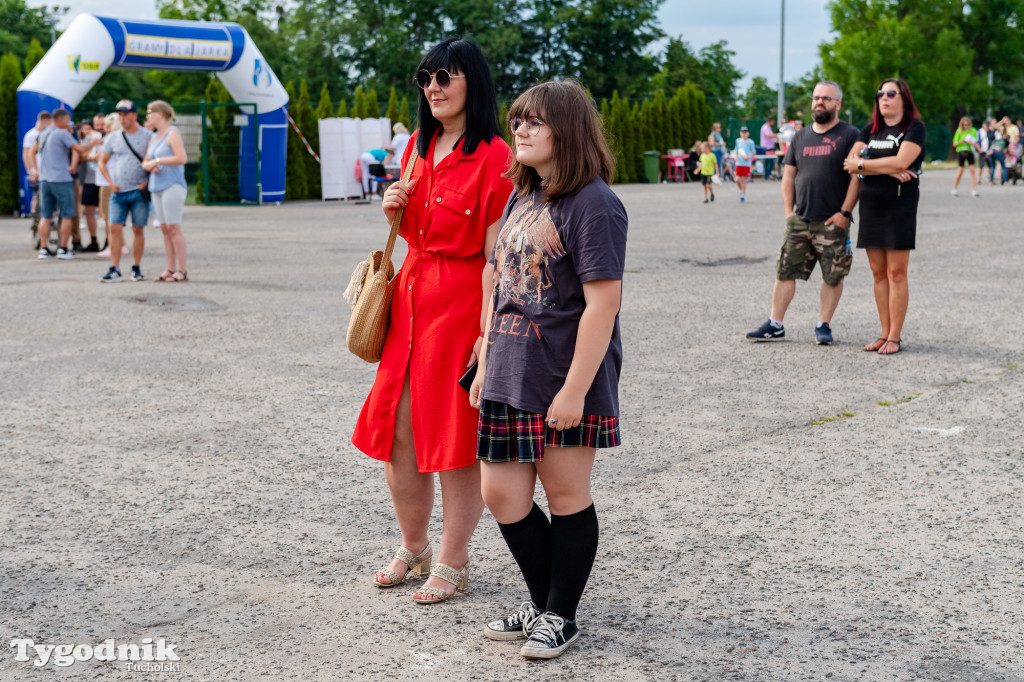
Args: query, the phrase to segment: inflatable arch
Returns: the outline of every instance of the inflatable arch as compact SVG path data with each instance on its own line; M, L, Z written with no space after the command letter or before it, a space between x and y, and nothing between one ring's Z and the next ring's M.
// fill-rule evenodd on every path
M62 107L74 110L107 69L112 67L215 72L235 101L241 103L255 103L259 130L253 124L253 115L249 114L249 125L242 127L242 172L259 171L258 196L247 196L244 191L241 199L257 202L279 202L284 199L287 138L287 93L244 28L238 24L189 21L119 19L82 14L75 19L17 89L19 141L35 123L39 112ZM30 196L24 196L22 211L27 213ZM21 167L22 187L26 187L25 169ZM123 93L126 98L133 99L132 93ZM164 98L173 102L173 93ZM258 146L259 158L254 157Z

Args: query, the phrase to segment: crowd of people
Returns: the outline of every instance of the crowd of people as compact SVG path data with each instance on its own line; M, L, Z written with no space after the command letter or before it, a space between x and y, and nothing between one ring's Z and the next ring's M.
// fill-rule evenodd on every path
M1020 136L1021 120L1013 123L1007 115L999 120L991 117L982 121L980 130L974 127L970 117L964 116L960 120L953 137L952 146L957 155L958 167L951 194L957 197L959 184L964 173L965 167L969 169L972 196L979 197L978 184L984 181L982 166L989 168L989 185L995 185L995 174L998 166L1001 185L1011 180L1022 179L1021 167L1022 151Z
M38 114L36 125L23 138L23 159L32 195L33 230L39 260L74 260L76 253L93 253L112 262L100 281L108 284L124 280L120 267L121 257L130 254L124 239L124 228L130 219L133 234L131 280L144 281L141 264L145 246L145 230L152 212L163 234L168 266L154 281L182 282L187 280L186 246L181 227L187 188L183 169L188 160L180 130L171 124L176 119L171 105L157 99L147 106L145 124L140 124L136 103L126 99L117 103L114 114L99 114L74 126L69 112L62 108ZM83 214L90 237L89 245L83 245L80 234L80 218ZM56 250L50 249L50 229L56 219L59 236ZM102 249L98 237L98 220L104 223L105 237Z

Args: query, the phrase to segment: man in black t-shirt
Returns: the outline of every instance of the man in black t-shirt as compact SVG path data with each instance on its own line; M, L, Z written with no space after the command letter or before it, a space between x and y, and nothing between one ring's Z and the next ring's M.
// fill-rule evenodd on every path
M786 218L785 240L777 262L777 277L773 291L771 315L767 322L745 336L752 341L772 341L786 338L782 320L796 290L796 279L808 280L816 262L820 263L822 276L820 319L815 329L815 340L820 345L827 345L833 342L830 321L841 296L844 277L849 273L853 253L849 245L849 227L852 221L852 210L858 199L859 181L844 170L843 161L858 138L859 130L838 119L842 95L839 85L830 81L820 81L814 88L812 99L813 125L796 133L783 160L782 194Z

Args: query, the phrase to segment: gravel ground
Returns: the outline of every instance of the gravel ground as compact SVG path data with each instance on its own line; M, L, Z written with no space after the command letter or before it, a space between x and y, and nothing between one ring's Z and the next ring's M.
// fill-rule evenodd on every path
M1024 538L1021 407L1024 389L1020 312L1024 307L1019 209L1024 187L984 188L982 198L950 197L951 172L925 174L904 353L887 358L859 350L878 333L867 260L859 251L834 323L835 346L813 344L820 276L798 287L783 344L748 344L742 336L767 317L783 220L777 183L755 182L742 206L733 188L720 188L716 204L702 205L699 185L617 186L632 221L621 323L626 357L621 388L624 446L600 454L594 482L603 543L579 616L584 636L556 662L526 663L513 645L484 639L482 623L518 605L525 590L492 518L486 513L471 547L471 591L439 607L418 606L405 588L377 591L370 578L395 549L398 534L380 465L349 445L350 432L375 370L344 349L348 309L340 295L356 262L383 241L386 229L377 205L302 203L279 207L188 207L185 219L191 283L99 283L106 265L84 255L73 262L40 262L30 249L27 220L0 220L0 462L0 629L5 635L0 680L495 680L945 680L1024 681ZM178 648L180 670L163 673L127 671L123 663L79 662L67 668L21 662L6 644L21 637L48 644L136 643L161 637ZM148 229L147 277L163 270L162 239ZM438 501L431 536L441 531Z

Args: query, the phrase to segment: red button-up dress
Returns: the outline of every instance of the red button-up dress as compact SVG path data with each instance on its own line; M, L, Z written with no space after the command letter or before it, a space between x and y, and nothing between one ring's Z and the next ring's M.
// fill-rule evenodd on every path
M467 466L475 463L478 411L470 407L466 391L458 385L479 334L483 299L481 277L486 261L484 249L486 227L499 220L513 186L502 175L511 163L511 150L500 137L479 145L472 154L464 154L461 145L433 168L436 134L425 159L418 159L412 173L416 183L403 216L399 234L410 246L399 273L391 310L391 322L375 381L358 419L351 443L372 458L389 462L393 443L397 408L407 372L410 380L412 428L419 472L439 472ZM411 137L402 160L403 170L417 141L418 131Z

